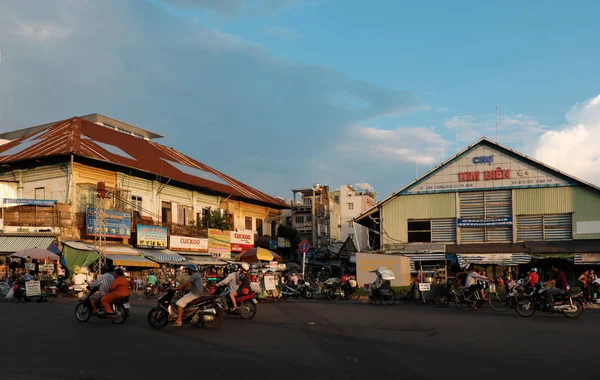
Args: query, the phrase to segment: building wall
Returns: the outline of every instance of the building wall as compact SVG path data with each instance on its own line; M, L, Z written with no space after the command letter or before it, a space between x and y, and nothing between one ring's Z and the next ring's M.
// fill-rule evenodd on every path
M237 231L243 230L247 230L245 222L246 222L246 216L252 218L252 231L256 233L257 231L257 220L262 220L263 226L263 235L272 235L272 222L274 222L274 232L276 235L278 226L281 224L281 219L282 211L264 206L255 205L239 201L232 201L228 200L219 207L226 209L227 214L233 215L234 224L233 229Z
M600 228L595 228L597 233L579 233L578 228L578 223L583 222L594 222L600 227L600 195L582 187L573 187L571 189L573 193L573 208L574 212L573 219L573 223L574 239L600 239Z
M69 177L69 164L52 165L42 166L30 169L16 170L9 172L0 175L0 181L16 182L17 190L14 196L21 198L36 199L36 189L44 189L38 190L37 194L43 194L39 199L47 199L56 200L61 203L69 204L69 193L68 189Z
M383 244L395 244L408 241L408 225L407 221L410 219L441 218L456 218L456 193L443 193L441 194L429 194L407 195L396 197L388 203L384 205L382 209L383 229Z
M368 232L367 228L357 224L356 227L352 221L354 218L360 215L374 205L375 201L370 196L359 193L352 187L346 185L340 187L339 194L341 217L341 241L345 241L348 236L352 236L355 244L359 251L365 251L369 248L368 236ZM349 207L351 203L352 208Z

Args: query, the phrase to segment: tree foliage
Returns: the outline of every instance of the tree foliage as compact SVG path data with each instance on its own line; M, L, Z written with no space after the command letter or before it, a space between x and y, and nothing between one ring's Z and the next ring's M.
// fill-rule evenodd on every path
M198 220L198 227L205 228L217 229L221 230L226 231L230 230L230 224L227 219L226 215L222 215L218 210L211 210L209 214L204 218L202 220Z

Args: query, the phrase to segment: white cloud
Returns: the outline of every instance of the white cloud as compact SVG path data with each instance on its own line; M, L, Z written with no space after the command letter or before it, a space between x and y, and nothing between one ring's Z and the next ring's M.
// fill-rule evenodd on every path
M297 39L301 39L304 35L300 33L294 28L289 28L274 26L266 27L261 29L262 33L268 36L284 39L288 39L292 40Z
M360 125L348 127L346 138L335 148L338 152L353 156L358 159L375 159L379 161L384 160L396 162L413 163L428 166L435 165L441 161L444 150L450 143L446 140L431 127L404 127L393 130L381 129Z
M565 115L568 124L559 129L545 132L540 138L535 153L536 158L567 173L600 186L600 95L581 103L575 104Z

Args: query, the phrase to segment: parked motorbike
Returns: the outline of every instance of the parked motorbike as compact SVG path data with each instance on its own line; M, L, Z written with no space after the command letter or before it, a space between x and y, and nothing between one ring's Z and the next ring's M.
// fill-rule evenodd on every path
M297 288L291 285L292 284L286 283L282 284L282 298L298 298L309 299L313 298L313 294L314 294L313 290L310 286L309 282L303 280L299 280Z
M129 303L129 297L122 297L112 303L113 314L111 315L105 313L100 303L97 303L98 314L95 316L99 319L110 319L114 324L123 324L129 316L130 312L129 311L131 307ZM78 321L84 323L88 321L92 316L91 297L94 293L98 291L98 287L90 290L88 294L85 295L83 299L78 302L75 308L75 316Z
M336 301L342 298L345 298L345 292L342 288L341 283L341 279L337 278L328 278L323 284L326 296L328 300L334 300Z
M551 310L546 295L547 288L543 288L538 285L531 295L525 295L524 299L520 300L517 304L516 310L519 315L525 317L530 317L538 310L548 313L557 313L569 318L578 318L583 312L583 293L581 292L575 293L570 291L563 294L558 294L553 296L554 304L554 308Z
M447 284L445 288L441 289L435 297L434 300L435 305L439 307L447 307L451 301L455 299L457 293L453 285L455 285L451 282Z
M246 294L238 295L236 298L237 310L234 312L230 311L233 306L228 294L227 297L227 304L224 306L220 296L228 290L227 286L223 285L215 288L214 294L218 296L216 303L223 312L229 315L239 315L243 319L252 319L256 315L258 303L255 292L250 291Z
M223 314L220 308L217 304L217 298L213 295L202 296L194 300L187 304L183 311L182 322L191 324L196 327L200 325L208 329L215 329L221 327L223 319ZM177 306L175 302L176 291L170 288L166 293L159 297L157 302L157 306L150 310L147 319L150 326L156 329L160 329L166 326L170 320L175 320L177 316Z
M28 296L26 291L25 282L23 281L16 281L13 285L14 298L20 302L47 302L49 298L48 293L44 292L40 295L32 296Z

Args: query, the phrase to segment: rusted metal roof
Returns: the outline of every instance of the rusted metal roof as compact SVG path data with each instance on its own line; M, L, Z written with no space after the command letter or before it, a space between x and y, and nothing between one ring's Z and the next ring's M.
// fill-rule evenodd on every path
M54 243L55 239L54 237L36 236L0 236L0 254L15 253L24 250L24 249L35 248L47 249Z
M0 164L37 159L45 157L71 155L105 162L154 174L163 178L170 179L216 192L241 198L251 202L259 202L281 209L289 207L285 202L265 194L171 148L138 137L132 136L78 117L73 118L51 124L43 129L0 146Z

